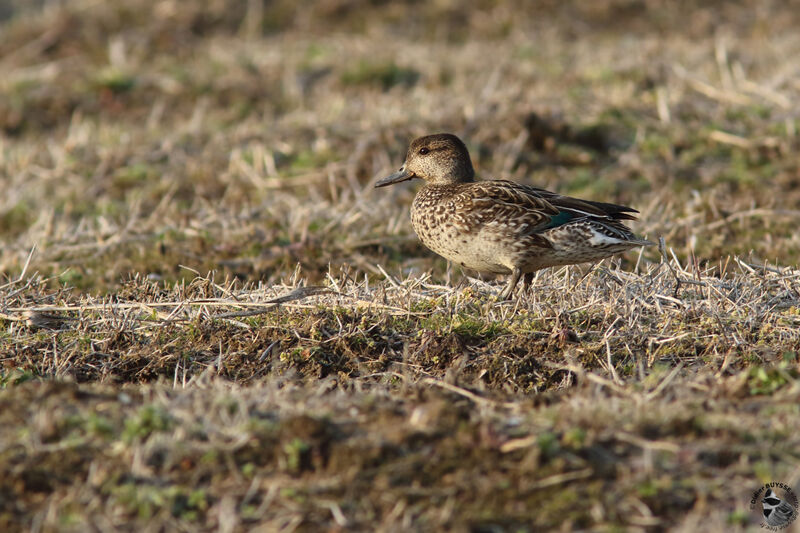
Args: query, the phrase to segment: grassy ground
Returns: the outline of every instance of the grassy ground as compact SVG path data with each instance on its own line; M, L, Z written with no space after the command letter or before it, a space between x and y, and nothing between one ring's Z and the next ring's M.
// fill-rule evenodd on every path
M800 482L800 233L800 165L796 156L800 9L784 2L542 2L524 9L494 1L393 4L363 1L196 2L75 0L39 8L12 1L0 10L0 173L0 429L0 530L431 531L639 530L733 531L759 528L750 494L767 481ZM532 292L511 303L494 301L502 282L454 269L418 244L407 217L414 184L374 190L371 183L400 165L409 139L439 130L457 133L467 141L478 172L641 209L636 232L667 244L593 267L574 267L541 273Z

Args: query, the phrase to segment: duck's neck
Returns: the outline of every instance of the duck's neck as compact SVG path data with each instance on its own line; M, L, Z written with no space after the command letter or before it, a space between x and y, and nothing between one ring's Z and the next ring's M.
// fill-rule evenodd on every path
M426 180L426 185L430 186L451 187L456 187L474 183L478 180L475 179L474 173L466 177L454 178L446 178L434 180Z
M417 192L414 203L418 207L422 204L432 205L442 201L447 198L460 192L470 183L448 182L443 183L427 183Z

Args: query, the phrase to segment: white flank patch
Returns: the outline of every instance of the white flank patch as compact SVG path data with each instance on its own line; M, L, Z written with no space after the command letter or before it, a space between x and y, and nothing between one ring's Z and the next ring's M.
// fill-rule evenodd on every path
M588 242L594 246L598 246L608 244L617 244L627 242L626 240L615 237L610 236L600 232L594 227L590 227L591 237Z

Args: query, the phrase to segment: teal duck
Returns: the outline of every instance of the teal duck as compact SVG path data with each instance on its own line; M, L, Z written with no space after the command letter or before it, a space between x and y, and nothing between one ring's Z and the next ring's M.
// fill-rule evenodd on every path
M374 187L382 187L419 177L426 182L416 195L411 208L411 221L417 235L425 246L445 258L471 270L499 274L511 274L510 280L500 295L503 300L511 296L521 276L529 283L534 272L543 268L598 261L633 248L655 244L636 235L620 221L635 220L636 209L620 205L577 199L538 188L503 180L476 181L469 153L463 142L453 134L437 134L418 138L411 143L404 163L399 171L377 182Z

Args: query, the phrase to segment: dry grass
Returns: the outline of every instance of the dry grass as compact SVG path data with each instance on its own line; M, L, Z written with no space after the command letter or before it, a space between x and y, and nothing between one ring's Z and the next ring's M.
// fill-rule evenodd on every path
M761 482L800 482L800 273L797 269L800 168L797 161L798 9L778 2L671 6L655 2L546 3L520 10L505 2L475 1L467 11L445 2L383 6L364 1L179 3L171 1L96 2L77 0L41 9L21 8L0 26L0 174L5 177L0 213L0 526L3 530L385 530L519 531L548 529L732 531L758 526L748 498ZM540 273L534 291L509 304L494 301L499 283L463 276L420 246L406 214L414 186L375 191L371 183L399 164L409 138L434 131L453 131L467 140L479 171L594 199L632 204L643 212L635 230L667 244L602 265Z

